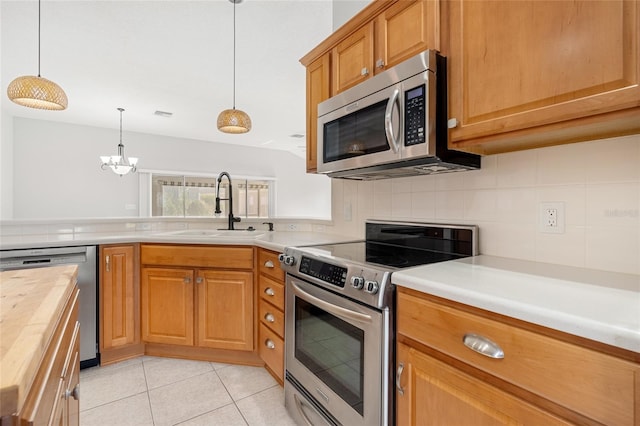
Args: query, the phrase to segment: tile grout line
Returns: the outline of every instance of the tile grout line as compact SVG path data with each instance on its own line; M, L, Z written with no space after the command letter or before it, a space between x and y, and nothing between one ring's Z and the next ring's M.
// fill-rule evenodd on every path
M141 361L142 365L143 373L145 380L145 385L147 390L146 393L147 398L149 406L149 410L151 415L152 424L155 426L155 420L152 405L150 399L149 385L148 383L145 366L144 357L143 357Z
M227 387L215 368L214 367L214 371L220 382L231 399L233 404L245 423L245 425L249 426L249 422L247 420L245 416L238 406L235 400L229 391Z

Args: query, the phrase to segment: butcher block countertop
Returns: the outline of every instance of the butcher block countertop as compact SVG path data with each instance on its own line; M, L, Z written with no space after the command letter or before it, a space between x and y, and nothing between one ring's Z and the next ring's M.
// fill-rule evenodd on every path
M22 405L59 319L62 315L66 302L72 294L77 280L77 265L0 272L0 417L9 416L17 412Z

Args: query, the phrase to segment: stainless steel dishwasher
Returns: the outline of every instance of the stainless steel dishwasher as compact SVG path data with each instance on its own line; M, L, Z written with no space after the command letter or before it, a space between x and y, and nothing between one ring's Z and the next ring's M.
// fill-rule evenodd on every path
M96 246L78 246L74 247L65 247L7 250L0 251L0 271L34 268L72 264L78 264L78 286L80 290L79 296L80 346L80 352L81 368L98 365L97 340L97 313Z

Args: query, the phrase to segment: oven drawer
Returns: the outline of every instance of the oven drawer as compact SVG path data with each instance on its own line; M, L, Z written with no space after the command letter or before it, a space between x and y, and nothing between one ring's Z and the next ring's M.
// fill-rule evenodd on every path
M398 333L408 337L538 395L603 423L620 424L633 424L634 402L634 374L640 374L638 366L611 356L482 316L437 303L399 290L397 299ZM504 353L504 358L498 359L488 357L472 350L462 342L468 334L474 334L488 339L498 345Z
M284 311L285 291L284 285L265 276L260 275L259 280L259 294L261 298L267 301L272 304L276 307Z
M259 354L269 368L279 379L281 383L283 382L284 372L284 343L283 339L261 323L259 330Z
M285 325L284 320L284 314L281 310L277 309L272 305L268 303L261 299L259 303L259 317L261 322L281 337L284 338L284 329Z
M258 249L258 263L259 273L262 274L267 275L280 282L284 282L284 277L285 273L281 268L277 253L262 249Z

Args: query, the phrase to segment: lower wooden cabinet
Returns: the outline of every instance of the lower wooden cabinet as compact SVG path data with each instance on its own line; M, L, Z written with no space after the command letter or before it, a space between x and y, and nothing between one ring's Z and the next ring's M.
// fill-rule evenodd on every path
M284 377L284 339L285 319L284 306L285 300L284 271L280 268L278 260L278 253L263 249L258 249L258 276L259 284L258 288L259 300L259 327L258 350L261 358L265 363L267 369L282 385Z
M526 424L537 425L572 424L609 424L633 426L640 424L637 395L640 391L640 365L637 361L637 355L604 345L594 346L590 341L520 321L399 287L397 300L398 380L396 392L398 425L473 424L478 425ZM491 357L478 352L488 353L490 348L499 348L504 357Z
M152 343L250 352L254 350L254 312L253 267L253 249L242 247L211 247L209 252L207 247L142 245L141 250L142 267L141 274L141 290L142 340L147 343ZM221 268L204 266L216 266L217 261ZM204 267L196 267L200 262ZM155 265L159 263L167 266Z
M109 245L100 247L100 283L99 287L100 311L99 332L101 364L108 364L144 354L144 349L140 335L140 299L138 275L138 244L128 244L126 245Z
M79 426L79 347L78 296L79 292L76 286L66 305L46 350L34 379L29 388L24 404L14 419L12 424L19 424L23 426L55 425L68 426Z
M400 376L397 404L398 413L397 418L397 425L472 425L477 426L530 424L535 425L566 425L571 424L549 413L457 369L404 344L399 344L398 348L399 372Z

